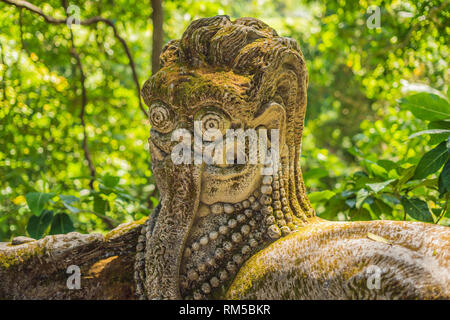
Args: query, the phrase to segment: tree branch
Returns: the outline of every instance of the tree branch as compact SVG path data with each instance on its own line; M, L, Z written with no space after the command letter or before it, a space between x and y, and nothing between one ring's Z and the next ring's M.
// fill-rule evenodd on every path
M163 15L162 0L151 0L151 5L153 10L152 15L153 26L152 45L152 74L155 74L159 70L160 58L161 53L163 44Z
M129 60L129 64L132 71L133 77L136 87L138 98L139 103L139 107L146 117L148 117L147 113L143 106L140 93L140 86L135 66L134 61L132 57L131 52L125 40L120 36L114 23L110 20L99 16L95 16L84 20L79 21L80 25L86 26L94 24L101 22L106 24L113 29L113 33L116 38L121 44ZM31 12L39 15L44 18L47 23L58 25L63 24L67 24L68 18L60 19L52 17L47 15L38 7L26 1L18 0L0 0L1 1L8 4L13 5L19 8L23 8Z

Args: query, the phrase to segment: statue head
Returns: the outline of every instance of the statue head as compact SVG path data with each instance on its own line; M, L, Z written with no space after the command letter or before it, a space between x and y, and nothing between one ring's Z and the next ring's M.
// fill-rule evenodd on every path
M271 242L294 231L314 214L305 194L299 161L306 104L308 78L304 58L295 40L278 36L275 30L255 18L242 18L232 21L226 15L196 20L191 23L180 40L173 40L166 45L161 56L161 69L143 84L142 95L149 108L151 128L149 143L154 175L161 195L160 208L147 228L143 293L149 298L205 298L226 287L246 259Z

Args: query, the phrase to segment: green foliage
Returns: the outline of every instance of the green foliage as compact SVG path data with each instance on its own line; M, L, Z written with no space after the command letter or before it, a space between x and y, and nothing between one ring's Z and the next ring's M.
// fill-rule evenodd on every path
M164 0L164 41L178 38L192 19L226 13L232 18L251 16L259 18L278 30L280 35L295 38L303 50L309 73L308 106L301 160L306 184L314 207L320 216L332 220L411 219L449 224L448 213L449 177L450 165L443 146L447 147L450 128L448 97L448 1L418 1L387 2L383 1L249 0L238 1L200 0ZM71 30L65 25L53 25L31 12L0 2L0 241L6 241L17 235L28 234L34 238L75 230L81 232L105 232L119 223L139 219L151 213L159 198L152 175L148 150L149 122L139 108L139 99L127 55L110 26L102 23L89 26L72 26L73 41L83 66L87 99L83 123L80 116L82 105L81 74L72 50ZM99 15L113 21L119 35L126 41L132 55L140 85L151 75L152 27L150 1L90 1L71 0L69 4L80 6L81 20ZM35 3L45 14L59 18L66 16L60 0ZM369 5L378 5L381 10L381 28L366 28ZM97 175L92 179L84 146L84 136ZM413 211L414 207L421 208L420 213Z
M439 132L440 138L429 142L431 150L423 154L421 158L402 156L395 160L376 159L373 155L365 155L355 148L348 151L360 158L360 162L364 170L357 172L347 179L341 192L332 197L317 197L316 194L329 194L324 191L312 193L311 201L316 204L323 203L323 210L320 215L328 219L342 219L361 220L362 216L366 216L370 219L398 219L404 211L403 220L408 216L413 219L425 222L438 222L443 219L448 209L449 194L450 164L450 154L448 146L450 139L450 134L446 132ZM437 99L436 95L428 93L419 93L400 100L400 105L421 120L436 121L436 116L430 117L429 113L416 110L436 110L425 103L429 103L434 107L439 100L440 110L450 110L450 105L446 99L441 98ZM434 131L420 131L419 134L413 134L406 141L428 134L433 135ZM447 118L440 116L439 120L450 121L450 113Z

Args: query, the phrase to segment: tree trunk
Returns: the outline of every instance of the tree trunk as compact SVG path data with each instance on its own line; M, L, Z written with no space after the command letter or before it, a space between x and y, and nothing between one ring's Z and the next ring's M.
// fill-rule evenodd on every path
M138 221L121 225L104 236L100 234L82 234L74 232L64 235L48 236L39 240L17 245L9 243L0 243L0 300L7 299L135 299L134 290L134 265L135 249L140 232L145 219ZM68 273L68 268L71 264L79 267L81 272L81 284L80 289L70 289L67 284L74 271Z
M152 15L153 26L153 30L152 57L152 74L155 74L159 69L159 58L162 50L164 33L163 32L163 15L162 0L151 0L151 5L153 10Z

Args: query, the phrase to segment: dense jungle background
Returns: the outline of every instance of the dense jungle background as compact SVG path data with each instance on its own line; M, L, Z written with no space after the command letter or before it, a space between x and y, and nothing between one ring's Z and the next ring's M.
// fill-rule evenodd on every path
M145 106L139 96L139 87L158 67L157 58L164 43L178 38L193 19L221 14L235 18L247 16L259 18L277 30L280 35L294 38L299 42L307 61L309 73L308 110L301 160L310 198L319 216L332 220L372 220L377 219L414 220L449 225L450 165L449 44L450 18L449 1L407 1L219 0L137 0L39 1L0 0L0 241L8 241L14 236L27 235L37 239L46 235L71 232L105 232L124 222L140 219L150 214L159 197L152 174L147 142L150 128Z

